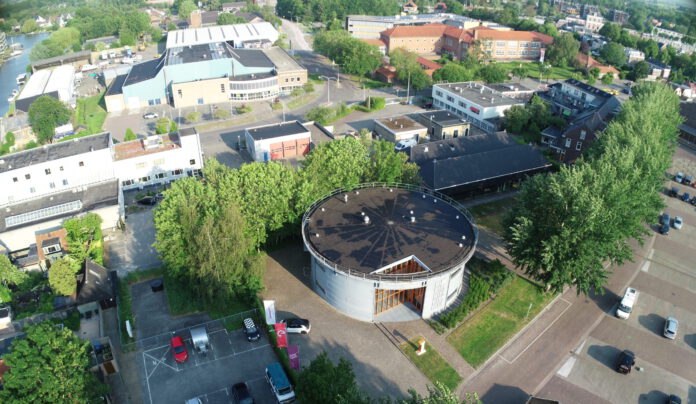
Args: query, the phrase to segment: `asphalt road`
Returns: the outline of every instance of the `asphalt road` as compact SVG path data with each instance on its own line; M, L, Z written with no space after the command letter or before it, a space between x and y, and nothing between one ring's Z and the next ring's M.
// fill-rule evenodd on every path
M297 23L284 19L280 19L282 20L282 24L280 28L282 32L286 34L292 50L302 50L309 51L312 49L306 40L300 28Z

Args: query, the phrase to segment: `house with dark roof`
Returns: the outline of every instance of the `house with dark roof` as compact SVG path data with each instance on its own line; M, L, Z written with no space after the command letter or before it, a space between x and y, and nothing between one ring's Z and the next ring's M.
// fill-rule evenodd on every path
M540 151L531 146L518 143L508 135L502 132L499 133L446 139L417 145L411 148L410 160L420 167L420 175L426 187L450 195L473 194L503 188L521 181L529 176L550 170L552 165Z
M197 28L206 27L217 25L218 15L219 17L220 12L216 11L211 11L195 10L190 14L189 21L189 27L193 28Z
M541 131L541 144L546 146L554 152L559 162L570 164L582 155L599 136L611 120L619 113L621 104L617 98L598 88L574 79L569 79L564 82L552 85L549 91L539 94L542 99L549 103L554 112L567 120L567 125L563 128L552 126Z
M462 118L451 112L444 110L434 110L416 114L412 114L411 117L423 125L427 128L427 137L431 140L441 140L451 138L456 138L462 136L469 136L470 130L470 124L467 120Z
M86 260L84 272L78 276L78 284L75 302L79 312L84 313L100 309L107 309L116 306L115 296L116 280L116 271L109 271L104 267L90 260Z

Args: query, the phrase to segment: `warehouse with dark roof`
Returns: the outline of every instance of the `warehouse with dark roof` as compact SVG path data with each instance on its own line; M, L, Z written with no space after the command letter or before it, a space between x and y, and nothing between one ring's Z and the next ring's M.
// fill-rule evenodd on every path
M404 321L420 318L429 318L447 309L466 288L465 278L466 264L474 252L478 238L478 232L471 216L460 204L441 194L419 187L399 187L386 184L369 184L349 190L338 190L313 204L304 215L302 223L302 234L305 246L311 255L311 281L315 292L343 314L364 321Z

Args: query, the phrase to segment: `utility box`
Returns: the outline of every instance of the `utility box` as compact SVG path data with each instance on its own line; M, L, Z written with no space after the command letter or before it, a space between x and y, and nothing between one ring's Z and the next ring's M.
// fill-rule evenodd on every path
M199 326L190 330L193 345L198 352L204 354L210 349L210 344L208 334L205 326Z

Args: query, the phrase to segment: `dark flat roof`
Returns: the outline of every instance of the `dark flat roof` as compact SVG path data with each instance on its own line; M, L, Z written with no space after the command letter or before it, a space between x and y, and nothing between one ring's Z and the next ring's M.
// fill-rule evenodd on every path
M33 96L15 100L15 106L16 110L22 111L27 113L32 103L38 99L39 97L46 96L52 97L59 100L59 95L57 91L51 91L51 92L40 94Z
M309 129L308 129L298 121L292 121L246 129L254 140L260 140L278 137L300 134L309 133Z
M110 132L104 132L100 134L78 138L69 141L54 143L28 150L6 155L0 157L0 173L18 169L45 162L85 153L95 150L101 150L109 147L110 136Z
M38 198L19 202L13 205L5 205L0 211L0 232L6 231L6 218L17 215L29 213L40 210L73 202L78 200L82 202L82 208L78 211L74 211L45 218L41 218L9 228L13 230L54 219L73 216L101 207L112 206L118 204L118 193L119 180L115 180L103 182L76 189L74 193L72 189Z
M127 86L151 79L157 76L164 64L164 54L160 58L133 65L133 66L128 74L123 86Z
M432 122L440 126L445 127L455 125L460 125L467 120L465 120L453 113L445 110L437 110L433 111L429 111L415 115L421 120L421 123L426 122Z
M116 77L111 85L108 89L105 95L106 96L121 94L122 94L122 89L128 75L126 74L122 74L124 75L119 75Z
M57 56L36 61L37 62L32 63L32 68L51 66L55 64L60 65L66 63L76 62L80 60L89 59L91 55L90 51L89 50L77 52L72 53L64 54Z
M110 271L98 264L88 259L86 262L83 282L79 285L79 289L76 301L78 305L107 300L113 298L112 273L115 275L115 271Z
M551 166L541 152L528 145L518 144L507 135L499 134L462 137L423 144L415 146L411 149L411 158L420 168L420 174L427 186L438 191L460 186L498 179L507 176L545 169Z
M230 51L231 55L236 59L243 65L249 67L257 67L274 68L275 66L272 61L268 58L262 49L245 49L237 48Z
M378 186L348 192L348 203L344 201L344 192L329 197L319 204L307 215L309 219L303 227L304 234L314 251L340 268L367 274L413 255L434 273L450 268L465 259L475 245L474 225L466 218L463 209L423 191ZM361 211L369 217L369 224L365 224ZM411 222L411 210L416 222Z

